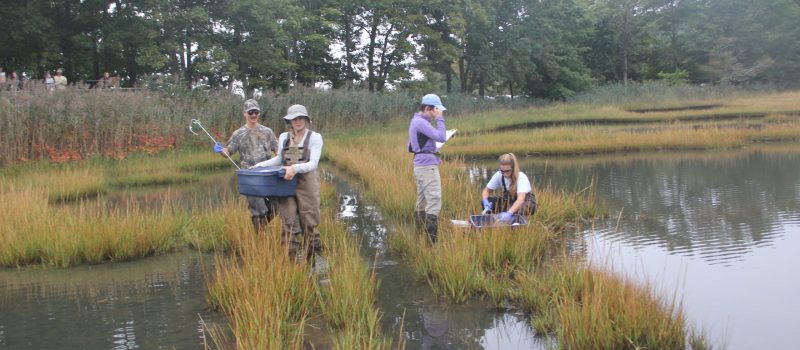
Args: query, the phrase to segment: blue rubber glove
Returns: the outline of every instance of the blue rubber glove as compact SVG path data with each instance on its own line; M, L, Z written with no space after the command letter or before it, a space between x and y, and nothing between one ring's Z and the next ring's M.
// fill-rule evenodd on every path
M213 148L214 152L217 153L222 153L224 148L219 142L216 142Z
M502 222L509 222L512 220L513 216L513 214L509 212L504 212L497 214L496 219Z
M492 208L492 203L487 199L482 199L482 202L484 210L486 210L490 211Z

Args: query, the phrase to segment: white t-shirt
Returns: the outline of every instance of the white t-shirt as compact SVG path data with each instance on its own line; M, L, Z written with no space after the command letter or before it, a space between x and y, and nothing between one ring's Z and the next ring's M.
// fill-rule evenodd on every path
M532 191L532 187L528 178L523 172L519 172L517 182L517 187L516 192L519 193L521 192L528 193ZM495 191L503 191L503 186L501 180L502 175L500 171L496 171L485 187L489 189ZM505 177L505 181L506 187L510 186L511 182L510 177Z
M293 167L296 173L300 174L310 172L316 169L318 165L323 145L323 140L321 134L317 132L313 132L309 141L309 162L294 164ZM255 167L275 166L282 165L283 146L288 136L288 132L284 132L279 136L278 143L278 151L276 156L268 160L256 164ZM306 130L305 134L298 144L304 144L305 138L308 137L310 130Z

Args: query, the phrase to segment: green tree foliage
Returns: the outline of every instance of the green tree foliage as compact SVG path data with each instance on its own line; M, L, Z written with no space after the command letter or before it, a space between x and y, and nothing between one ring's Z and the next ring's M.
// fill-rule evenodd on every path
M18 71L36 79L60 67L71 82L94 81L106 71L122 78L123 86L166 84L191 88L199 86L232 88L239 83L247 94L257 89L280 92L296 85L312 86L324 82L335 88L360 87L376 93L392 87L449 93L455 91L482 96L503 95L563 99L596 83L665 80L677 82L727 84L765 83L796 86L800 78L800 3L796 0L448 0L163 0L6 0L0 23L0 66L5 72Z

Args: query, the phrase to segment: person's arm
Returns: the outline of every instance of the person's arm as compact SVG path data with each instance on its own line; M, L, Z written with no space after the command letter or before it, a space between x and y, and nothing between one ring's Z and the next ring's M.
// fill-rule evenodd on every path
M482 194L482 200L488 200L488 199L494 191L491 189L487 187L483 189Z
M417 130L427 136L431 140L438 142L443 142L447 141L446 136L446 129L444 120L443 116L440 114L435 117L436 128L428 122L423 119L417 126Z
M524 204L525 200L526 200L527 192L518 192L517 194L517 198L514 203L508 210L508 212L513 213L511 214L517 213Z
M513 204L508 211L513 214L518 212L521 209L525 202L527 194L532 191L532 186L528 178L524 173L520 172L518 176L517 185L518 194L517 192L517 198Z
M499 172L495 172L485 187L482 192L482 198L481 200L484 207L484 210L488 208L488 209L492 209L492 205L489 201L488 198L492 195L499 185L499 176L501 176Z
M239 144L238 140L239 140L238 134L238 130L237 129L231 136L228 142L227 141L227 146L223 146L222 151L219 153L224 157L230 157L238 151Z

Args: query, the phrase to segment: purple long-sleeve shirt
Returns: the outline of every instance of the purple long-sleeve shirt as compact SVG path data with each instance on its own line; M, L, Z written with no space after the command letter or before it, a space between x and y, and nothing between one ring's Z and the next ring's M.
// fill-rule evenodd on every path
M408 143L415 154L413 162L414 166L422 166L437 165L441 163L440 159L434 154L437 150L435 144L437 142L446 142L446 130L443 116L435 117L436 128L433 127L430 122L419 113L415 113L411 120L409 127L409 138ZM420 140L425 140L420 150Z

